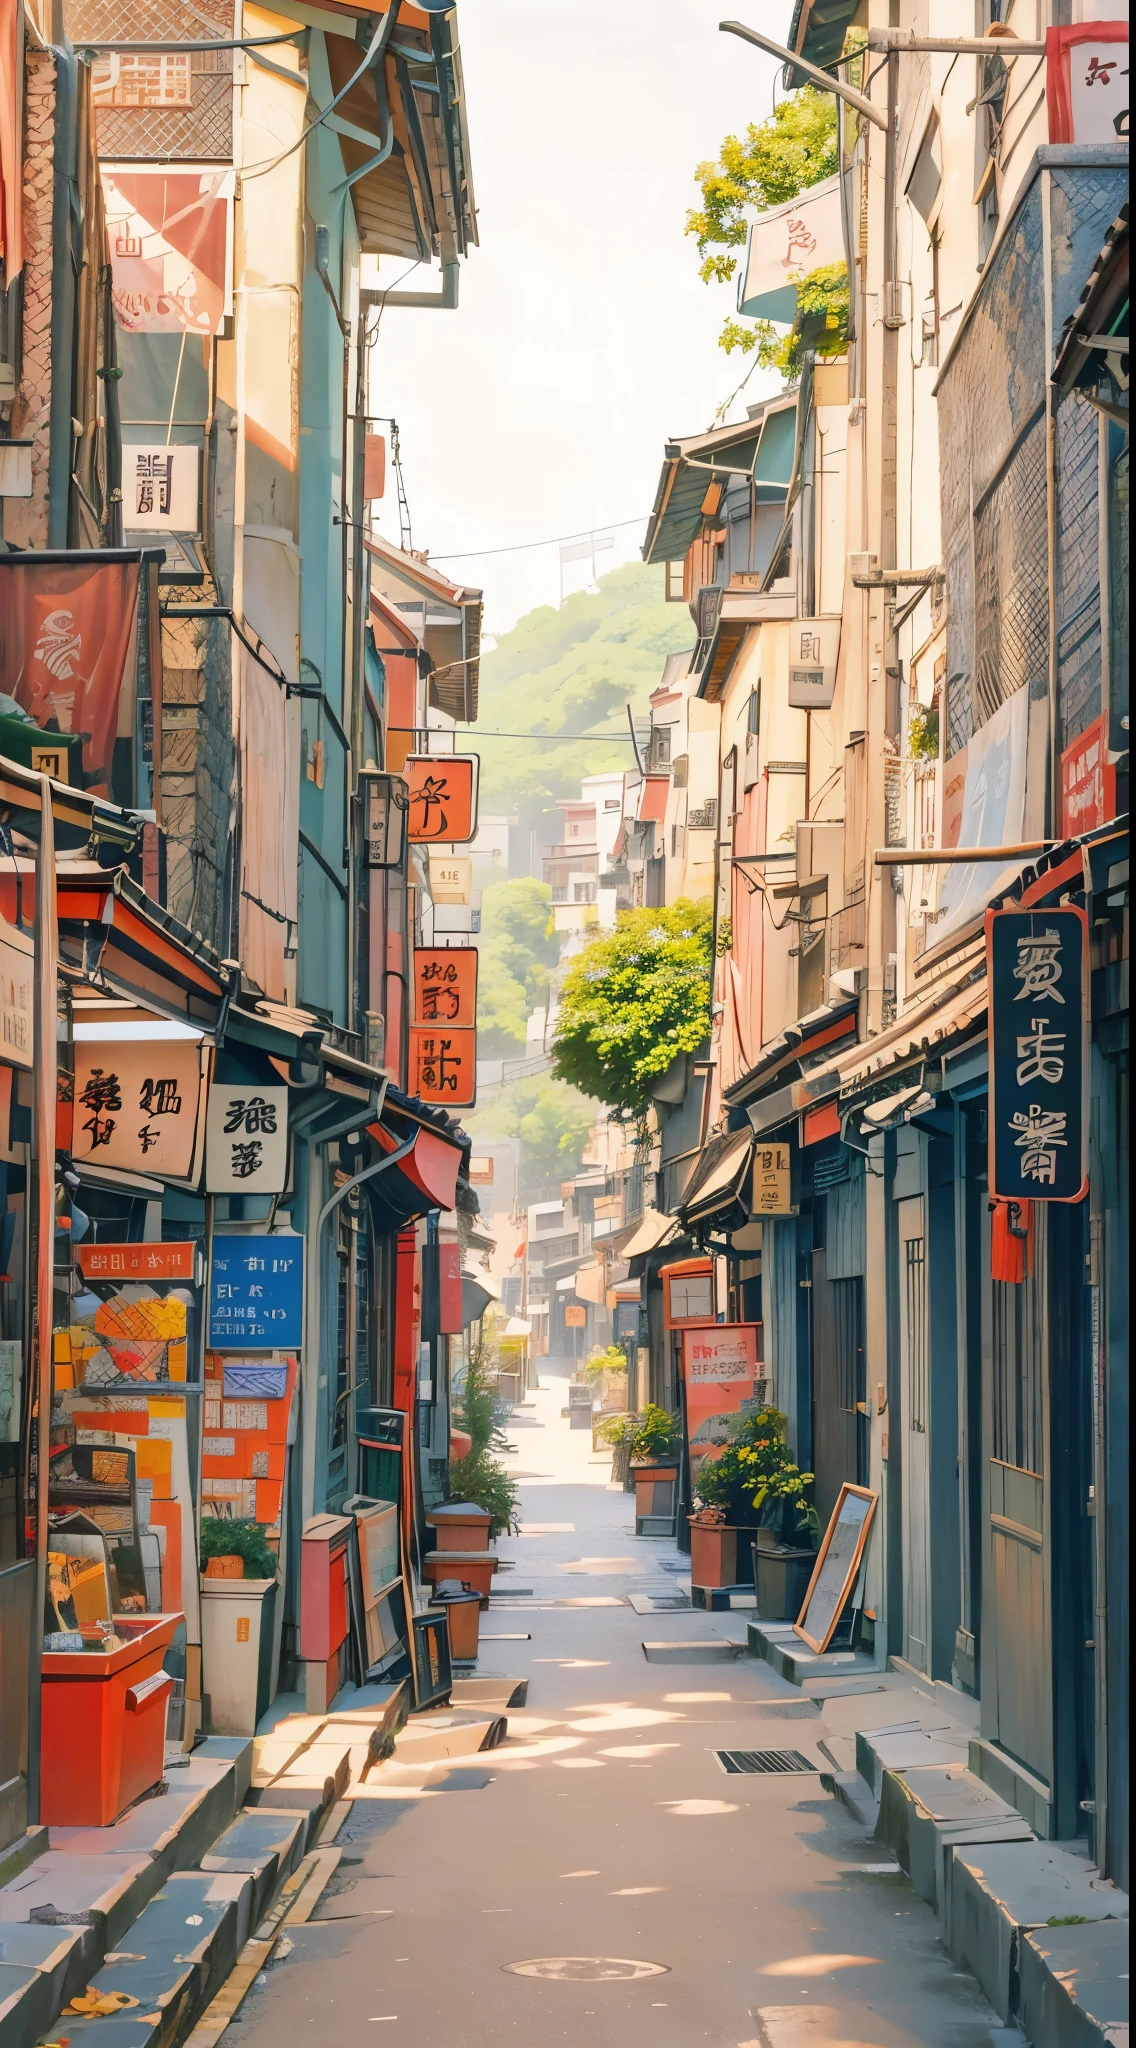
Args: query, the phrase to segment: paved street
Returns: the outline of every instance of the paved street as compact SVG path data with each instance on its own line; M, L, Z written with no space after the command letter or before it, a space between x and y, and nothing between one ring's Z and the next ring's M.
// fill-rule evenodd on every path
M814 1775L726 1776L716 1749L791 1748L818 1762L819 1711L755 1661L650 1662L643 1641L710 1644L744 1639L744 1616L634 1612L626 1596L669 1589L680 1561L671 1543L634 1539L632 1497L608 1486L608 1462L561 1419L566 1382L551 1377L509 1424L525 1517L520 1538L501 1543L503 1593L484 1617L480 1670L529 1678L528 1708L510 1713L508 1744L447 1775L460 1789L361 1797L337 1840L345 1852L315 1920L292 1930L292 1951L255 1988L232 2035L245 2048L308 2042L403 2042L421 2048L588 2043L590 2048L755 2048L989 2046L992 2017L975 1983L945 1956L936 1918ZM609 1958L645 1967L598 1982L579 1962L554 1979L516 1973L516 1964L551 1958Z

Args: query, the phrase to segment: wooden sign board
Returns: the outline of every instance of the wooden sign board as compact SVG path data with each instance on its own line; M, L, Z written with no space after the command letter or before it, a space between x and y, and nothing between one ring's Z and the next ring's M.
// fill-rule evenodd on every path
M476 1031L469 1028L415 1025L410 1028L409 1060L411 1089L422 1101L450 1108L473 1106L476 1095Z
M477 829L477 757L451 754L437 756L409 755L402 769L408 788L409 809L408 836L412 843L454 844L468 841L474 837Z
M879 1493L846 1482L842 1487L827 1528L794 1630L816 1654L825 1652L859 1572Z
M211 1050L202 1039L151 1042L89 1041L75 1046L73 1158L78 1162L150 1174L162 1179L196 1183L200 1173L201 1110L204 1103Z
M474 947L420 948L414 950L412 988L412 1024L473 1029L476 1025L478 953Z
M756 1146L753 1161L753 1184L751 1213L754 1217L771 1216L787 1216L793 1213L791 1197L791 1147L784 1144L767 1144Z
M565 1308L564 1317L565 1327L572 1329L581 1329L586 1327L587 1315L586 1308L580 1305L570 1304Z

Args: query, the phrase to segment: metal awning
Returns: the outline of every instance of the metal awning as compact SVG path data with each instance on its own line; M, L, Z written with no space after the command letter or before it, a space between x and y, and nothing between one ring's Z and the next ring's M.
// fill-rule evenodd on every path
M703 1148L694 1166L682 1197L679 1213L687 1224L702 1222L725 1211L741 1200L753 1153L753 1133L747 1129L713 1136ZM747 1215L750 1207L747 1200L745 1204Z
M626 1260L645 1255L667 1243L679 1235L679 1225L674 1219L648 1206L638 1221L615 1234L611 1240L612 1247Z
M723 1099L732 1106L748 1103L765 1090L789 1067L814 1057L823 1050L857 1035L859 1000L854 995L824 1005L788 1026L764 1045L751 1070L723 1094Z
M796 394L780 394L752 409L744 421L697 436L686 437L667 444L654 505L642 551L644 561L677 560L684 556L698 531L703 516L702 507L711 483L728 484L734 477L753 478L759 502L783 502L791 471L796 428ZM788 437L788 469L781 443ZM776 423L788 419L788 429Z

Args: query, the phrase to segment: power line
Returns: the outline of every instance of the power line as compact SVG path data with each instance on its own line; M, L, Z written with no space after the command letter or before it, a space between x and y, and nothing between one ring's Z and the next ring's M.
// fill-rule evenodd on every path
M578 743L613 741L626 744L633 744L631 737L628 733L597 733L577 735L547 732L535 732L521 733L483 730L479 729L468 735L479 740L494 737L503 737L515 740L530 740ZM463 730L461 737L467 736Z
M609 529L620 528L643 523L649 515L638 515L632 518L614 522L601 522L588 529L582 529L541 540L507 546L468 551L451 551L440 554L430 553L431 562L458 559L467 560L530 550L576 539L585 539Z

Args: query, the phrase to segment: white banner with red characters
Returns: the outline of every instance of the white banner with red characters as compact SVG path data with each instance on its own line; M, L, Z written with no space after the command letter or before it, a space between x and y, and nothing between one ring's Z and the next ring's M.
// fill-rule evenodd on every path
M112 277L112 302L119 325L131 332L217 334L232 309L232 232L235 179L234 171L102 165Z

